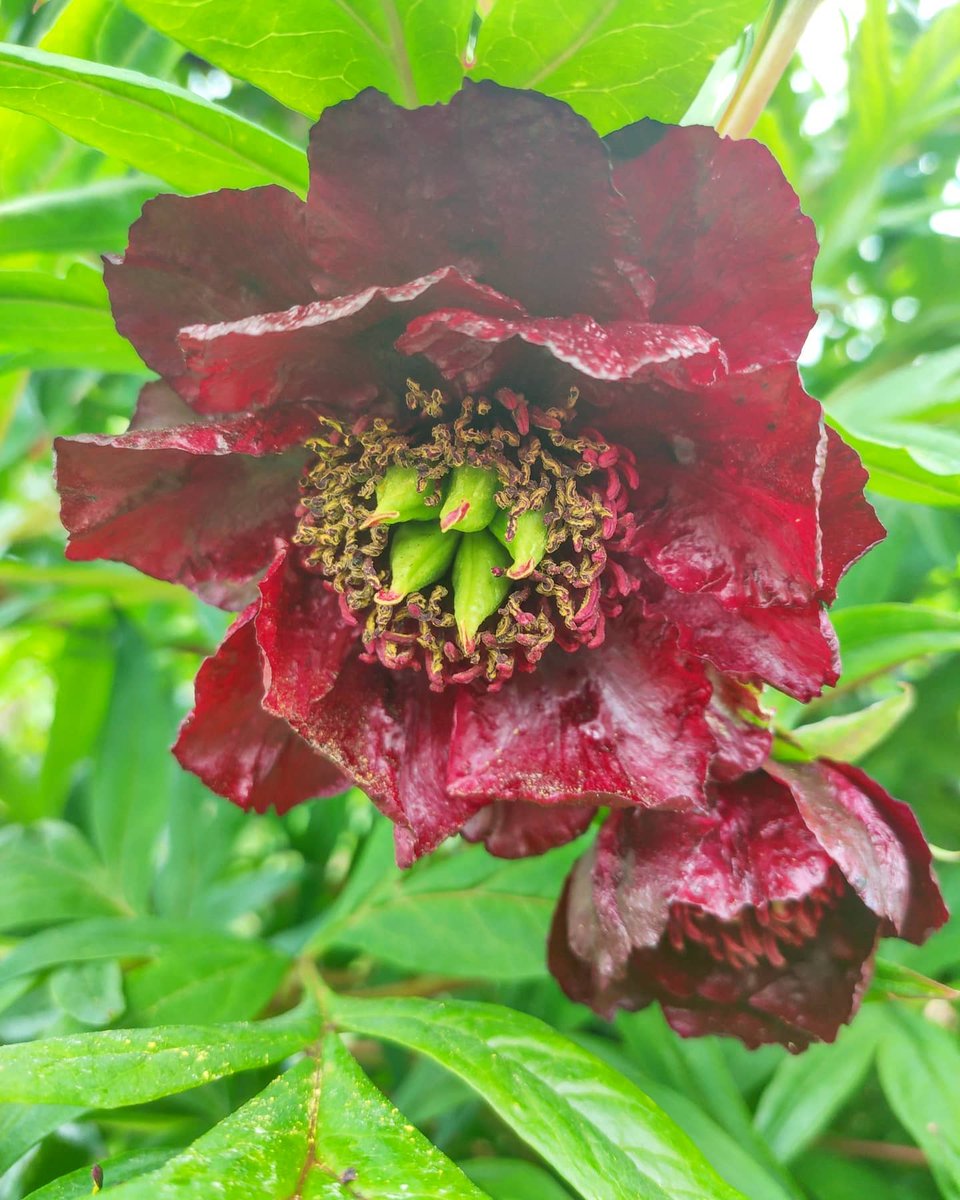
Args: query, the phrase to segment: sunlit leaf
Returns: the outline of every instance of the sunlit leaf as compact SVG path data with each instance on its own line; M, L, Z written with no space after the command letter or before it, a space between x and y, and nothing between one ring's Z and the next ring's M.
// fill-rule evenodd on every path
M146 368L132 347L116 332L107 297L99 272L77 265L63 278L39 272L0 271L0 352L19 353L22 365L79 367L107 371L124 371L146 374Z
M833 623L840 638L843 668L841 687L850 687L892 668L916 659L960 650L960 614L907 604L884 604L852 607L833 614Z
M334 1007L335 1018L349 1030L399 1043L427 1055L462 1078L487 1101L503 1120L584 1196L607 1200L732 1200L737 1194L717 1177L693 1144L640 1090L601 1061L534 1018L493 1005L447 1001L435 1004L419 1000L365 1000L337 997Z
M497 0L480 28L473 75L514 87L535 88L567 102L603 134L644 117L676 122L691 103L718 53L738 39L745 26L759 16L764 6L756 0L710 0L692 5L669 0L647 0L640 6L633 0L577 0L545 10L542 0Z
M960 433L955 432L960 414L960 350L953 349L925 356L912 364L890 371L880 377L855 380L832 393L825 403L831 421L857 449L871 473L871 487L888 495L919 503L946 505L960 504Z
M137 217L145 200L163 190L163 185L157 180L138 176L100 182L62 191L36 193L0 202L0 254L44 252L87 251L97 253L122 250L125 246L129 227Z
M903 720L914 706L914 691L904 684L897 692L856 712L830 717L794 728L789 737L811 758L826 757L849 762L856 762L882 743Z
M272 133L185 90L135 72L17 46L0 46L0 106L41 117L72 137L187 192L278 183L302 192L306 177L306 160L301 152Z
M168 1026L142 1030L122 1029L72 1035L0 1047L0 1102L40 1104L75 1104L112 1109L174 1094L237 1072L270 1065L300 1050L316 1036L320 1024L315 1017L289 1014L257 1024L241 1023L215 1025Z
M482 1195L458 1168L409 1124L372 1085L333 1033L325 1037L320 1060L305 1059L159 1170L110 1191L115 1200L207 1200L214 1193L235 1200L318 1200L351 1195L371 1200L482 1200Z
M447 99L460 85L474 4L469 0L360 0L342 4L336 0L290 0L268 7L256 0L129 0L129 6L147 21L210 62L254 84L291 107L311 116L369 86L389 94L397 103L411 106Z
M100 1164L104 1174L105 1183L112 1187L146 1173L154 1171L171 1157L171 1150L145 1150L113 1156L101 1160ZM91 1193L91 1171L89 1166L84 1166L30 1193L24 1200L87 1200Z

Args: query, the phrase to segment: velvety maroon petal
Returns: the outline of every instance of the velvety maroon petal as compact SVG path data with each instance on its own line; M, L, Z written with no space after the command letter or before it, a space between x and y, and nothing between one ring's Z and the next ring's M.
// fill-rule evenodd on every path
M357 648L359 628L344 620L336 594L331 591L322 577L301 567L297 548L282 545L260 585L261 601L255 624L257 640L263 651L265 666L265 688L272 711L293 723L297 714L307 710L333 687L346 660Z
M298 499L298 482L308 455L299 445L317 429L312 412L291 405L269 426L249 416L220 424L189 424L170 429L142 429L115 437L93 435L56 439L58 486L62 501L61 518L70 535L66 556L77 561L102 558L127 562L154 577L186 585L212 603L241 608L250 598L243 586L262 571L272 557L275 537L293 530Z
M464 310L450 309L432 312L412 322L396 344L405 353L426 355L448 379L463 376L469 386L508 374L518 355L509 342L514 339L545 350L583 375L596 380L638 380L658 378L679 386L710 384L725 373L725 360L719 342L696 326L643 324L615 321L602 326L590 316L501 318Z
M447 755L452 722L450 699L431 692L420 676L359 661L358 628L347 624L321 578L299 568L291 551L280 553L261 585L262 604L255 623L265 665L265 709L282 718L319 752L339 765L396 825L397 862L404 867L457 831L485 801L448 796L445 784Z
M795 361L814 322L810 283L817 245L813 223L801 213L798 199L771 153L757 141L724 139L707 127L666 127L661 138L638 155L614 163L614 182L625 197L643 238L643 260L657 283L652 319L668 323L698 325L720 339L733 371L744 371L776 362ZM613 135L614 149L629 152L625 133Z
M107 258L104 274L119 332L130 339L147 364L163 376L188 400L193 396L194 382L186 373L175 335L185 325L233 320L256 313L283 309L315 299L318 293L311 284L306 227L306 206L296 196L276 186L243 190L226 190L190 197L162 195L145 203L142 215L130 230L130 243L122 259Z
M161 380L145 384L141 389L127 432L136 432L146 430L169 429L179 426L199 423L203 421L203 417L197 413L171 388Z
M681 662L672 635L631 611L608 623L604 645L575 655L547 654L533 673L516 676L497 693L460 689L456 699L454 736L450 751L449 788L455 795L530 801L543 804L583 801L684 807L699 804L714 742L703 713L711 691L699 665Z
M883 921L883 931L919 943L944 923L948 914L931 869L931 853L911 809L895 799L857 767L823 760L808 764L771 762L767 769L789 787L806 824L866 904Z
M444 267L390 288L377 286L337 298L218 324L188 326L179 334L179 342L195 385L193 404L203 412L230 412L304 398L316 398L328 412L348 416L384 390L402 398L412 369L409 359L392 348L394 339L405 322L434 307L468 303L482 313L511 314L520 311L518 303L461 275L454 267Z
M877 922L856 897L850 894L825 916L816 937L791 954L786 969L747 972L734 981L724 969L707 967L688 1008L671 1004L667 996L659 995L666 1019L674 1030L684 1037L714 1035L739 1037L749 1048L779 1042L795 1053L815 1042L833 1043L841 1027L855 1016L872 973L873 955L877 938ZM734 1003L710 1003L712 992L732 995L737 992Z
M404 110L372 90L326 111L311 133L311 210L314 262L338 295L373 282L392 286L448 263L516 298L534 312L556 314L588 311L599 317L643 316L649 280L633 260L632 243L635 234L621 198L612 187L606 150L589 125L563 104L536 94L469 82L447 105Z
M767 760L774 739L770 725L772 714L763 708L757 690L728 677L710 671L709 675L713 690L706 717L718 745L711 763L710 776L715 781L731 781L759 769Z
M636 436L630 444L638 456L639 485L635 496L638 527L637 548L651 568L671 587L682 592L713 593L726 607L802 606L814 600L821 583L818 503L825 448L819 405L805 393L793 366L724 381L696 395L650 401L637 421L647 428L653 420L660 441L651 436L644 446ZM604 429L614 421L613 413L604 415Z
M683 594L661 584L648 587L644 603L649 615L671 621L679 631L679 647L706 659L721 671L752 682L765 682L805 702L822 692L823 687L835 684L841 671L837 641L827 616L817 601L796 609L782 607L726 609L716 597L708 593Z
M827 428L827 458L821 486L820 521L822 532L823 583L821 597L829 604L835 598L837 584L847 569L887 535L873 508L863 496L863 489L869 478L855 451L845 444L833 428Z
M550 939L549 963L566 993L610 1017L618 1008L637 1009L659 999L672 1026L685 1035L730 1033L753 1045L778 1041L797 1051L816 1039L830 1041L857 1008L878 931L878 921L850 887L836 895L836 867L802 820L788 788L760 771L731 783L710 788L716 807L712 814L617 810L608 818L592 851L574 867L558 909ZM802 937L773 936L771 921L787 918L793 904ZM830 896L825 908L810 908L810 896Z
M496 801L487 805L468 821L461 831L463 837L470 842L482 842L490 853L503 858L514 859L538 855L574 840L588 829L596 809L588 805L540 805L518 801Z
M285 722L265 712L261 704L264 689L263 671L253 626L254 604L235 623L215 655L205 660L196 678L196 706L181 727L174 753L183 767L197 774L208 787L244 808L262 813L271 807L280 813L309 798L338 794L351 784L330 762L314 752Z

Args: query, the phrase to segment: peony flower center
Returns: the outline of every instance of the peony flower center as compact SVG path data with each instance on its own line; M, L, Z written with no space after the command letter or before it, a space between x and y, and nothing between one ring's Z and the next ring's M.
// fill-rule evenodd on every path
M833 867L825 883L801 899L785 901L776 900L743 909L735 920L723 921L698 907L686 904L672 905L666 937L675 950L682 952L693 946L703 947L716 962L724 962L737 971L755 967L764 959L777 969L786 965L790 948L797 948L816 937L825 914L844 896L848 886L839 871Z
M578 393L572 389L561 406L540 410L506 388L493 397L451 401L410 381L407 402L412 418L401 430L382 419L361 418L350 428L326 419L324 435L307 443L318 459L303 483L302 515L295 541L305 548L305 565L322 573L340 596L345 619L361 626L365 654L391 668L423 668L433 688L480 679L493 686L519 669L531 670L553 640L569 649L600 644L605 616L620 610L617 598L624 593L624 571L610 573L609 552L623 543L629 490L637 481L633 456L590 431L573 429Z

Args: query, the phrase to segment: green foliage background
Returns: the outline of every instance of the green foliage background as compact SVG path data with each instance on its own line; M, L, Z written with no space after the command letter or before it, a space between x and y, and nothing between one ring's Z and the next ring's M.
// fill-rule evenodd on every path
M61 1200L90 1193L90 1164L103 1163L107 1193L132 1200L183 1197L489 1197L495 1200L746 1197L750 1200L960 1198L960 1050L955 985L960 978L960 920L919 949L889 944L864 1011L836 1044L795 1057L715 1039L681 1042L652 1010L605 1025L564 999L543 968L543 938L560 884L580 845L512 864L456 844L403 876L393 867L390 830L358 792L296 809L286 817L248 818L178 771L167 751L199 660L221 637L226 619L179 590L117 566L66 564L50 476L50 442L57 433L122 431L146 369L114 330L98 269L100 253L119 250L143 200L161 190L196 191L277 181L303 193L308 121L368 84L410 105L449 97L465 72L563 97L604 132L642 116L712 122L762 9L760 0L487 1L478 20L472 0L128 0L52 0L34 13L30 2L2 0L0 67L0 687L0 1200ZM815 292L820 321L805 356L806 383L871 469L872 494L891 536L848 575L835 616L846 665L839 688L805 708L773 695L783 729L808 750L856 759L916 808L936 845L960 847L960 347L960 10L919 0L829 0L755 131L775 152L822 234ZM960 904L960 864L941 854L944 890Z

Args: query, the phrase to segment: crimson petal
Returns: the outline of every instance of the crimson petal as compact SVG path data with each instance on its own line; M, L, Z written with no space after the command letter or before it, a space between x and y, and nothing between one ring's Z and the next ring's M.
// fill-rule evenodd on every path
M895 799L857 767L824 760L808 764L771 762L766 769L789 788L805 822L869 908L882 919L884 934L900 936L918 943L943 924L948 914L931 869L931 853L910 807Z
M488 852L498 857L513 859L539 855L573 840L581 835L589 826L596 809L589 805L540 805L518 801L496 801L483 808L463 826L462 835L468 842L483 842Z
M801 213L797 197L771 153L757 141L724 139L707 127L665 127L661 138L634 157L629 146L630 128L607 139L616 153L628 155L614 164L614 183L623 194L643 237L643 261L657 282L652 318L662 322L697 325L719 338L733 371L749 371L757 367L796 359L814 322L810 283L817 245L813 223Z
M456 700L454 732L449 761L449 789L454 795L529 801L542 804L616 801L624 804L688 806L700 803L709 760L716 746L703 714L711 689L699 665L680 661L672 635L632 610L609 623L603 646L571 657L559 652L546 655L533 673L516 676L498 693L460 689Z
M392 342L405 321L431 308L465 302L483 312L516 313L519 304L468 278L452 267L443 267L393 287L372 286L353 294L218 324L187 326L178 337L193 382L196 408L205 412L229 412L309 397L320 399L327 411L346 417L370 409L370 402L382 391L402 396L411 370L409 361L393 349Z
M819 503L825 446L819 405L804 392L794 366L732 378L687 396L651 399L638 423L654 423L660 439L650 437L645 451L636 437L629 444L638 449L637 548L651 568L671 587L685 593L710 592L728 608L809 605L821 586ZM604 428L626 415L624 411L604 416Z
M523 352L510 344L513 339L543 349L584 376L597 380L616 381L658 378L681 386L712 383L725 373L725 361L719 341L697 326L614 321L602 326L592 316L552 317L492 317L467 310L448 309L431 313L412 322L396 344L405 353L426 355L448 379L463 375L469 387L516 369Z
M840 675L840 660L836 637L826 614L817 602L793 609L784 607L742 607L735 611L725 608L716 596L706 593L683 594L656 582L647 582L644 603L648 615L669 620L678 630L680 647L708 660L720 671L750 682L765 682L805 702L820 694L824 686L835 684Z
M317 298L310 277L305 203L276 185L248 190L226 190L190 197L162 195L145 203L141 217L131 228L129 245L123 258L106 258L104 274L119 332L130 339L147 364L164 377L188 400L194 396L195 383L186 372L175 335L185 325L233 320L259 312L281 309Z
M310 134L311 185L308 202L312 220L314 262L336 293L350 292L372 281L393 286L449 263L519 300L530 310L555 314L587 311L599 316L644 316L649 282L633 256L633 233L622 199L612 186L605 148L587 123L563 104L536 94L469 82L445 105L404 111L373 90L328 110Z
M770 724L772 714L763 709L756 690L742 684L730 677L709 672L713 690L706 717L717 743L717 750L710 767L710 777L717 781L732 781L760 768L768 757L773 741L773 734Z
M886 536L886 532L873 508L863 496L863 489L868 480L868 475L855 451L845 444L833 428L827 428L827 458L821 486L820 521L822 536L823 582L821 597L827 604L835 599L837 583L849 567Z
M306 741L350 776L394 823L398 863L405 867L457 831L484 802L449 796L444 782L453 711L448 699L431 692L422 678L360 661L357 628L343 621L336 599L319 578L299 568L289 552L282 551L261 585L262 604L256 620L257 636L264 655L267 689L263 703L268 711L284 719Z
M249 600L244 586L272 560L274 538L293 529L299 480L307 455L300 445L318 426L311 410L291 405L268 426L252 416L219 423L195 423L167 429L143 428L115 437L92 435L56 439L58 485L62 499L61 518L70 535L66 556L76 560L102 558L127 562L151 576L187 585L210 602L240 608Z
M251 605L236 621L215 655L205 660L196 678L196 706L182 726L173 752L183 767L197 774L208 787L242 807L262 813L273 807L281 814L302 800L341 793L350 783L331 762L318 755L281 720L265 712L261 704L264 689L263 670L252 623L256 605Z

